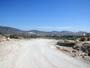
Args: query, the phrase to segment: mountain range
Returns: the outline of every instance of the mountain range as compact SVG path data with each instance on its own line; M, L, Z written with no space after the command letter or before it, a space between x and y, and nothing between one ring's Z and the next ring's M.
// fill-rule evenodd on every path
M72 35L77 36L81 36L89 34L89 33L81 31L77 32L67 31L52 31L50 32L46 31L48 32L44 31L34 30L30 30L26 31L15 28L12 27L0 26L0 33L3 34L17 35L28 35L29 36L33 35L42 36L67 36Z

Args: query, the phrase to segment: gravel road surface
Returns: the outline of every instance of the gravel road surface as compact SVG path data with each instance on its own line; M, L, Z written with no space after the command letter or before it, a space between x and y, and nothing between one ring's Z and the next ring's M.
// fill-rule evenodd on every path
M55 40L47 39L32 39L30 40L14 40L3 42L0 43L0 68L90 68L90 64L85 63L81 61L75 59L65 54L64 54L56 49L55 46L56 41Z

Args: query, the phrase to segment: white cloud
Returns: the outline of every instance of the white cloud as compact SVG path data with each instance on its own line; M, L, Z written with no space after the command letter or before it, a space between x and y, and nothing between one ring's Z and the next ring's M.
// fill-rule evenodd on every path
M30 31L31 30L35 30L48 31L65 31L63 30L68 31L74 31L72 32L83 31L90 32L86 26L83 26L83 27L79 25L77 26L37 26L31 27ZM28 30L30 28L29 26Z
M66 27L60 26L62 27L58 26L40 26L33 28L36 29L48 31L57 30L57 31L62 30L68 30L72 28L73 27Z

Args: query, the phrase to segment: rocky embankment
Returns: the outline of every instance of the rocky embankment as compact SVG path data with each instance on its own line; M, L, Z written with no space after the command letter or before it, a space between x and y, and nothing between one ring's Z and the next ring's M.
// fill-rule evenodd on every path
M90 42L88 41L81 42L77 42L73 41L74 42L70 41L58 41L56 45L56 48L65 53L66 54L70 55L70 56L83 60L87 62L87 61L90 62Z

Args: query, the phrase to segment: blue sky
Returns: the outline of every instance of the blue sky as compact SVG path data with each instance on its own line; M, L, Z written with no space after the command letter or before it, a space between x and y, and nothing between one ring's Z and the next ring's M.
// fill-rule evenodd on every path
M75 31L89 31L90 33L90 0L0 0L0 25L4 26L8 26L17 28L25 30L35 29L49 31L55 30L60 31L64 30Z

